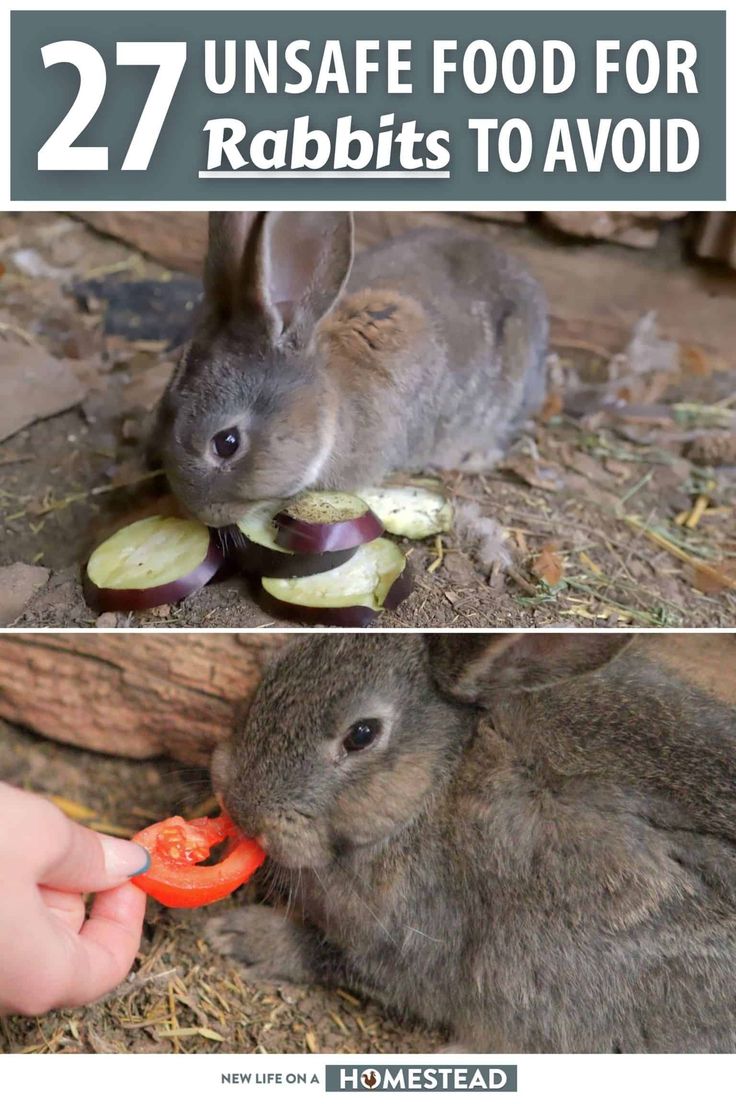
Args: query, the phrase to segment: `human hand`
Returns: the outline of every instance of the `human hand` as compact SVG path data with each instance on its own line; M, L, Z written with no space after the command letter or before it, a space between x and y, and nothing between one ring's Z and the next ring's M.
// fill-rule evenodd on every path
M74 823L46 799L0 784L0 1013L41 1014L52 1008L80 1005L97 999L116 986L130 970L140 942L146 894L127 880L150 865L148 853L138 844L100 834ZM87 919L83 894L94 892L96 896Z

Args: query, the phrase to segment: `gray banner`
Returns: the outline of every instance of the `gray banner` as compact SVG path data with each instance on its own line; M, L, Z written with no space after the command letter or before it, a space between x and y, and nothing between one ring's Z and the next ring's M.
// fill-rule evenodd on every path
M355 201L421 200L443 205L449 201L541 203L560 201L715 201L725 199L725 12L365 12L99 12L48 11L11 13L11 198L15 201L257 201L267 205L296 200ZM449 161L443 172L409 170L399 143L388 142L388 162L376 171L377 157L369 162L370 177L348 169L336 177L332 158L328 158L319 177L309 168L299 178L263 171L249 144L255 134L268 129L287 131L283 171L291 172L295 117L309 116L306 128L321 128L334 148L337 118L350 115L350 128L364 130L378 144L378 134L415 121L417 134L449 131ZM80 111L81 131L70 125L70 147L106 147L107 168L59 169L53 156L49 169L38 169L38 153L68 113L80 88L80 71L67 61L44 66L42 47L69 40L87 44L99 54L103 85L100 103L89 117ZM152 64L121 64L115 52L118 42L186 42L186 58L147 168L122 168L156 71ZM324 92L283 93L283 82L297 79L284 60L284 47L299 38L311 44L302 56L316 74L327 39L340 43L351 92L339 92L332 82ZM520 172L498 164L498 131L490 131L490 168L478 171L478 133L467 125L470 119L497 119L500 125L517 117L529 124L533 141L529 164ZM211 133L204 130L209 121L226 118L244 124L247 136L236 148L255 177L205 177ZM279 42L279 93L244 92L243 40L256 40L265 55L269 38ZM542 43L561 39L575 51L576 75L570 89L556 95L541 93ZM501 82L502 51L515 39L528 40L538 61L536 80L524 94L510 92ZM464 49L476 39L491 42L498 60L499 77L489 92L471 93L462 79ZM636 40L648 40L663 66L653 91L637 94L624 79L627 51ZM667 91L667 41L692 41L698 53L691 70L698 91ZM224 72L224 40L236 40L236 78L233 89L218 95L205 85L206 39L216 40L219 76ZM388 92L386 85L386 42L409 40L412 92ZM699 133L699 154L685 172L667 171L667 156L676 147L683 158L686 133L667 132L667 120L682 119ZM369 75L365 93L354 93L356 39L377 40L381 72ZM433 92L433 40L457 40L457 72L447 74L445 94ZM568 119L576 173L559 161L544 171L554 119ZM596 92L595 42L604 39L618 40L620 72L610 72L608 94ZM577 120L589 120L588 159L595 148L601 119L612 121L597 150L601 164L586 167L585 142ZM625 171L620 160L634 158L638 141L643 157L640 169ZM518 158L521 147L518 133L506 134L509 158ZM83 71L81 101L89 109L93 80ZM418 169L426 163L427 145L417 143ZM638 120L637 126L614 130L622 120ZM475 64L476 80L484 74L481 54ZM639 80L646 76L646 56L640 57ZM215 166L230 171L228 161Z
M397 1065L327 1065L325 1071L325 1091L333 1092L517 1092L517 1067L513 1065L459 1065L438 1063L433 1065L407 1064Z

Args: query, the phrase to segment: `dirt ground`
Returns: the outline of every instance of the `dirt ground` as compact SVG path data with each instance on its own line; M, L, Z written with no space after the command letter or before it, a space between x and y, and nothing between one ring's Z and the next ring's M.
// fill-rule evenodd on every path
M113 996L81 1009L65 1010L34 1018L0 1017L0 1053L254 1053L431 1053L443 1042L423 1031L391 1021L381 1010L351 993L285 985L257 987L243 981L234 962L212 951L204 938L205 919L237 904L243 890L227 901L201 910L167 910L150 900L141 949L131 974ZM165 759L137 762L75 749L44 740L0 721L0 779L35 792L62 798L94 811L99 819L88 822L97 828L127 836L145 825L178 812L188 817L211 792L206 772L184 767Z
M731 626L736 624L736 453L736 275L689 260L675 227L666 228L656 250L637 251L614 245L572 243L530 227L464 220L468 232L488 235L525 257L547 287L553 317L549 396L544 409L497 471L478 477L445 472L445 483L460 510L462 522L442 541L405 542L416 579L415 593L394 613L382 615L380 626ZM43 417L44 403L55 398L43 383L25 400L42 412L0 443L0 565L20 562L45 566L51 575L14 622L18 627L79 626L253 627L275 625L252 599L246 580L231 575L175 606L134 615L104 615L99 623L81 595L80 566L101 538L138 516L170 508L164 484L145 467L144 446L150 410L187 333L199 291L198 280L165 270L118 241L100 235L69 215L25 213L0 217L0 346L20 361L49 353L73 375L68 409ZM452 216L365 215L357 219L360 245L415 223ZM499 523L506 553L481 548L483 533L476 516Z

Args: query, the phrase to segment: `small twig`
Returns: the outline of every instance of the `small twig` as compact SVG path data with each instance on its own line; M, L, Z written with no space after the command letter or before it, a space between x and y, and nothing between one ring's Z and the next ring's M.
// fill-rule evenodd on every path
M156 1032L157 1038L169 1038L176 1039L187 1037L200 1036L209 1040L223 1043L227 1041L221 1034L211 1029L203 1027L179 1027L172 1030L164 1029Z
M693 567L710 566L707 561L690 553L669 539L658 531L647 526L631 515L624 515L623 520L633 528L645 535L649 540L666 550L672 555Z
M709 503L709 499L707 495L703 494L699 494L691 511L684 523L685 527L692 530L696 528L702 517Z
M528 594L535 597L537 596L537 588L525 578L511 565L507 565L505 569L510 578L523 590Z
M162 468L130 480L120 483L112 483L91 488L86 491L70 494L63 499L51 502L50 504L35 511L36 516L42 516L48 513L63 509L78 501L138 485L144 482L149 481L164 473Z
M426 572L432 574L442 565L444 558L444 548L441 536L437 535L435 539L435 548L437 555L436 557L428 567Z
M144 987L159 985L165 982L167 985L171 975L178 975L179 971L179 967L171 967L157 974L142 974L139 972L133 977L123 983L116 991L115 996L121 999L138 990ZM107 996L100 999L106 1000ZM161 1022L169 1022L165 1020Z
M623 505L650 481L654 473L654 469L652 467L641 479L620 498L620 503Z
M726 408L731 406L736 403L736 391L730 394L730 395L714 404L715 407Z
M7 332L12 333L24 340L27 344L34 345L40 345L39 341L30 333L24 329L14 324L0 321L0 332Z

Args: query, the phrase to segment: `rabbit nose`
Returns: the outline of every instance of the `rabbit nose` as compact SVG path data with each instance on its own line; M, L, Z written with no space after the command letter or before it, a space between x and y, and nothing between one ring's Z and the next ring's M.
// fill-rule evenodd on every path
M269 836L266 832L261 832L254 837L256 841L264 852L268 854L271 843Z

